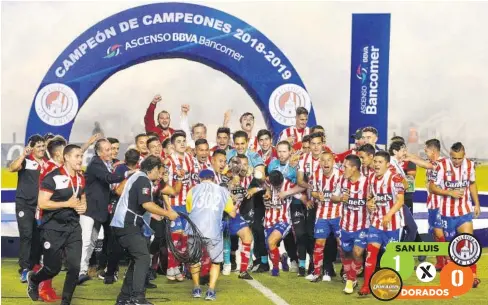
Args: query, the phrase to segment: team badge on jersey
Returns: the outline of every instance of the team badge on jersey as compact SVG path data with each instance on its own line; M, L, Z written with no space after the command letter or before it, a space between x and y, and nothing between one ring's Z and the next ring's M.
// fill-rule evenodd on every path
M453 262L460 266L469 266L473 265L480 259L481 255L481 248L480 243L477 238L470 234L464 233L457 236L450 242L449 247L449 255Z
M150 193L150 189L148 188L142 188L142 194L147 195L151 194Z

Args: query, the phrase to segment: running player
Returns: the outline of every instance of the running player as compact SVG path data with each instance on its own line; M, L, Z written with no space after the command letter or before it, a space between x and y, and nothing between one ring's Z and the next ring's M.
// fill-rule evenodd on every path
M342 173L334 167L334 157L332 153L325 152L320 155L320 166L314 175L312 181L313 190L311 194L314 199L316 207L316 216L314 232L315 243L313 256L314 272L305 278L312 282L327 281L331 282L331 278L326 269L322 277L322 268L324 257L324 250L327 238L333 233L337 241L340 237L341 204L342 200L338 200L332 203L331 198L340 182L342 178Z
M40 173L39 182L39 186L40 186L45 176L53 170L62 166L64 162L63 156L63 152L64 148L67 144L65 139L60 136L55 136L47 141L47 154L51 157L48 161L44 163ZM56 293L52 286L52 279L50 279L40 283L39 288L39 298L45 302L54 302L59 299L62 299ZM42 210L37 205L36 218L39 224L42 219ZM40 269L40 265L35 265L33 271L37 271Z
M168 184L173 187L175 187L175 181L181 181L182 185L181 190L177 196L169 196L169 205L177 212L185 212L185 201L188 193L194 183L191 176L194 171L194 167L193 158L186 151L186 134L182 131L177 130L171 137L171 142L174 146L175 152L168 158L170 162L168 169ZM187 237L184 233L186 223L183 218L179 217L171 223L172 239L173 243L179 247L183 251L185 250L187 243ZM168 263L167 278L170 280L175 280L182 281L185 280L178 267L179 265L172 252L168 252ZM185 172L182 175L181 171Z
M279 141L284 141L284 140L288 141L292 145L302 141L303 136L310 134L310 130L307 126L308 119L309 113L307 109L303 107L297 107L296 110L296 121L295 125L287 128L283 130L279 137Z
M375 269L379 251L381 247L385 248L388 243L399 241L402 229L404 225L403 218L404 190L405 189L402 176L390 170L390 155L385 151L379 151L375 153L374 162L374 166L375 174L369 178L370 190L369 199L367 205L371 215L370 219L371 223L368 234L367 258L366 258L364 282L358 295L365 295L370 294L369 281Z
M270 184L266 186L267 190L264 196L265 202L265 219L264 224L266 240L269 254L273 267L271 274L273 276L279 276L279 270L280 254L277 245L286 235L290 229L289 208L293 197L292 196L304 190L304 188L295 185L284 178L281 172L275 170L270 173L268 179Z
M363 266L363 253L367 243L367 229L369 226L368 212L366 207L366 203L369 189L368 178L360 173L361 163L359 157L355 155L349 155L345 158L344 167L344 175L335 191L332 201L337 202L342 202L342 210L340 242L342 250L342 261L346 278L346 285L344 289L344 293L351 294L357 285L357 277Z
M476 219L480 214L480 206L476 182L475 171L475 165L473 161L469 160L465 157L465 149L462 143L456 142L451 146L450 153L450 158L438 162L435 171L430 182L429 190L434 194L441 196L440 211L442 219L444 233L446 241L450 241L455 237L456 233L466 233L473 234L473 215ZM477 266L475 264L470 266L474 275L473 288L477 288L481 281L477 276Z
M55 277L61 270L63 251L66 256L66 264L68 268L64 284L62 298L62 304L70 304L77 284L80 267L82 248L82 232L78 217L86 212L85 179L81 173L82 159L83 155L80 147L76 145L69 145L64 148L63 156L65 161L63 167L54 170L45 176L42 182L39 193L39 207L44 210L40 228L42 232L41 240L43 247L43 266L38 272L30 271L28 275L28 295L35 302L39 297L38 287L41 282Z

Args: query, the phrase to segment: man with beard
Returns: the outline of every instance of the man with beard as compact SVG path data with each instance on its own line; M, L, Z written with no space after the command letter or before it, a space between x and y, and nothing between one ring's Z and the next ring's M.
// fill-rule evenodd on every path
M154 118L154 114L156 107L157 103L158 103L163 99L159 94L154 97L147 110L144 118L145 128L146 132L154 132L158 134L161 142L165 139L170 137L174 133L174 129L170 128L171 119L169 113L165 110L161 111L158 115L158 125L155 124Z
M296 121L295 126L287 127L289 128L284 129L280 135L279 139L280 141L287 140L292 146L298 142L302 142L303 136L310 134L310 130L307 126L308 118L309 113L307 109L303 107L298 107L296 110Z
M43 266L38 272L30 271L27 276L28 282L28 295L33 301L37 301L39 297L39 284L44 281L55 277L61 270L63 251L66 256L66 264L68 269L64 284L61 305L70 305L77 283L82 249L82 234L78 216L85 213L87 207L85 193L85 180L81 172L83 154L81 148L76 145L69 145L64 148L63 156L64 160L64 166L56 169L46 175L42 182L39 192L39 207L44 210L41 226L41 242L43 246Z
M259 144L258 154L261 156L265 165L266 165L267 167L271 160L277 157L277 153L275 148L272 145L272 138L271 134L268 130L264 129L263 129L258 132L257 136Z
M39 135L34 135L29 138L28 143L21 155L9 165L9 172L18 172L18 180L16 194L16 216L19 232L20 241L19 262L21 276L20 279L23 284L27 281L27 273L37 264L39 264L40 255L39 251L40 247L40 238L37 223L35 217L38 200L39 178L42 167L47 160L45 157L45 140Z
M211 150L212 153L219 149L225 150L227 153L231 148L232 150L232 146L229 144L230 140L230 129L227 127L219 127L217 131L217 136L216 141L217 143Z
M272 160L267 167L267 172L268 174L274 170L277 170L281 172L285 178L295 184L297 183L297 168L300 156L300 155L296 153L292 156L291 146L288 141L281 141L276 145L277 151L277 158ZM284 244L286 253L281 256L282 269L283 271L298 272L298 264L297 245L295 239L297 228L295 228L295 211L297 206L302 205L302 202L298 200L294 200L290 208L293 229L294 234L288 234L284 239ZM288 264L288 257L290 260L290 267Z

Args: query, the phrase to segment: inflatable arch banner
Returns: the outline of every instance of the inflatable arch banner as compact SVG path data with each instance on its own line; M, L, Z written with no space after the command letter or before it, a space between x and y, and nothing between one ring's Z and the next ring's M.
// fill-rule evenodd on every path
M151 60L169 58L183 58L205 64L226 74L243 86L262 112L269 130L273 131L275 140L283 129L295 123L295 109L301 105L310 111L309 125L315 125L316 121L310 98L299 75L285 55L264 35L256 29L238 18L213 8L187 3L158 3L132 8L109 17L90 28L73 41L56 60L45 76L36 94L30 111L26 134L26 139L33 134L51 132L62 135L69 139L74 120L78 112L93 92L115 73L130 66Z

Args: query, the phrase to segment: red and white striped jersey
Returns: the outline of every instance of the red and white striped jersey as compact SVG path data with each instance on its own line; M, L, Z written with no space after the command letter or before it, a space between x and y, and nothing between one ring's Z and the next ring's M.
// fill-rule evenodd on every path
M291 126L285 129L284 129L280 135L279 141L287 141L289 137L290 138L293 138L293 142L290 144L293 145L302 141L303 137L310 134L310 130L309 127L303 128L305 129L300 130L295 126Z
M431 182L435 183L436 171L437 165L445 159L444 157L440 157L438 160L434 161L430 161L430 162L434 167L434 169L430 169L426 170L427 192L428 192L427 203L427 208L430 209L437 209L440 207L440 203L442 199L442 196L433 194L428 191L428 184Z
M454 217L462 216L472 212L472 200L469 189L470 185L475 182L475 165L473 161L466 159L465 158L459 168L454 167L450 159L446 158L438 162L438 164L432 178L437 186L444 190L449 190L462 189L464 192L464 196L458 199L448 196L441 196L440 209L441 216Z
M55 169L60 167L62 165L57 163L52 159L50 159L45 162L41 164L39 180L39 185L41 185L41 183L45 176L49 173Z
M324 193L324 201L319 201L318 199L314 199L315 203L317 206L316 219L332 219L337 218L341 216L341 203L334 203L331 201L331 197L339 186L340 182L342 178L342 173L338 169L334 168L330 176L328 177L324 174L323 170L320 166L313 178L312 186L313 186L312 192Z
M396 174L390 170L387 170L385 174L381 177L377 177L376 174L369 178L370 190L375 200L376 208L371 214L370 222L372 226L380 230L389 231L400 229L404 226L404 222L403 209L401 209L395 213L392 217L388 227L384 227L382 223L384 217L392 208L396 203L397 194L404 194L405 190L403 182L403 178L400 174Z
M144 154L140 154L139 160L138 162L138 166L139 168L141 164L148 155L149 157L149 155L147 152L146 154L142 155Z
M271 188L271 199L268 205L265 202L265 213L264 226L266 229L272 227L276 224L282 222L286 223L290 223L289 218L289 210L293 195L282 200L280 200L278 196L281 191L287 191L295 186L291 181L285 179L285 180L280 190L267 186Z
M257 136L253 136L249 139L248 148L250 150L256 152L258 150L259 146L259 144Z
M362 175L366 176L368 179L371 178L372 175L374 175L374 169L371 168L366 166L361 166L361 171Z
M206 169L210 169L213 170L211 163L211 159L209 156L206 161L202 163L198 161L199 160L195 157L193 157L193 166L194 164L192 175L192 179L194 184L196 184L200 183L199 174L202 170Z
M253 177L251 174L250 176L244 177L240 177L240 186L246 189L249 189L249 187L253 178Z
M348 179L342 178L339 187L336 188L335 196L339 196L343 193L349 191L349 201L341 203L343 208L341 222L341 228L349 232L354 232L369 227L369 222L367 206L366 206L369 188L368 178L361 174L358 180L354 184Z
M193 158L189 154L185 152L181 159L177 153L173 153L168 159L170 162L168 169L168 184L173 187L175 186L175 182L179 179L176 171L183 169L185 172L184 176L182 180L182 186L181 190L179 194L175 196L169 196L170 204L172 206L184 206L186 203L186 197L194 182L192 178L192 174L194 171L194 167Z
M298 171L302 172L310 179L312 178L314 173L316 173L320 165L320 160L319 158L315 159L312 154L313 153L308 153L301 156L300 159L298 167Z
M268 166L271 160L278 157L275 147L271 147L268 151L267 153L264 153L260 147L259 150L257 152L261 157L266 167L267 166Z

